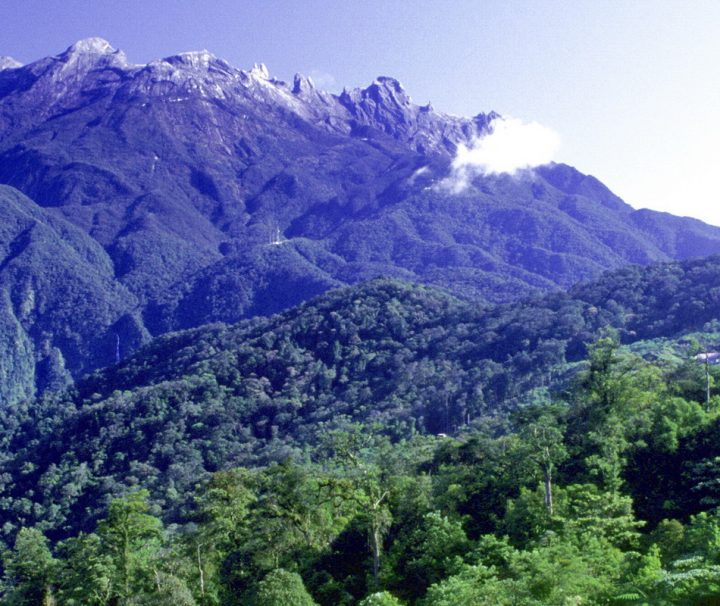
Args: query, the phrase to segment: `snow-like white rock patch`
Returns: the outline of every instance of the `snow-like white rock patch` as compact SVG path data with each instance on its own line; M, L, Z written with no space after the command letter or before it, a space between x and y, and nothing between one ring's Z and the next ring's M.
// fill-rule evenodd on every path
M80 40L67 49L67 52L72 53L105 54L110 54L116 52L116 50L109 42L102 38L98 37L92 37Z
M13 58L8 56L0 56L0 70L11 69L15 69L21 67L24 65Z

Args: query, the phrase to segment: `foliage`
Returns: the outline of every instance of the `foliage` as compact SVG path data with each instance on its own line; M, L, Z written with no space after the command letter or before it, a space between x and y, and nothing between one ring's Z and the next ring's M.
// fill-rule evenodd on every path
M87 379L63 395L49 396L0 413L0 443L8 454L0 476L0 506L10 537L21 527L42 522L53 538L62 536L61 526L90 530L101 512L97 505L142 483L173 518L185 517L192 505L187 498L196 481L217 470L300 457L303 450L317 445L323 432L351 421L371 422L394 440L411 438L416 432L453 435L484 423L489 417L567 389L586 350L584 342L614 324L619 330L616 338L604 336L591 351L588 369L581 374L572 412L560 417L556 429L545 425L541 414L534 428L535 450L514 455L536 467L516 465L515 472L544 478L550 497L559 463L566 457L584 468L587 482L600 478L613 491L623 475L644 466L642 441L662 442L666 459L680 459L684 436L696 434L716 408L706 408L704 374L697 375L697 363L669 364L674 381L663 381L655 367L617 349L617 341L698 326L698 315L681 315L675 324L653 322L666 314L656 293L667 291L661 280L674 276L688 293L698 293L699 282L714 276L714 258L663 269L623 270L573 290L570 295L555 294L513 305L476 308L432 289L381 280L326 295L287 314L232 326L216 325L161 338L121 364ZM709 459L694 470L690 494L713 500ZM462 511L481 506L492 518L505 498L474 490L474 500L496 500L495 504L465 502ZM656 522L677 513L665 510L646 514ZM556 437L567 430L575 437L560 445ZM606 298L611 284L618 287L615 300ZM638 507L648 508L643 495L635 494ZM464 478L457 489L482 478ZM669 500L688 500L681 490ZM519 483L501 489L517 494ZM644 296L628 290L633 283Z
M672 494L709 473L715 455L708 445L715 437L717 415L692 400L673 383L677 368L660 368L623 353L610 338L592 347L590 362L561 401L532 404L501 420L468 431L461 438L418 436L396 442L364 425L327 426L302 459L216 472L197 486L187 518L166 529L151 511L146 490L132 492L110 503L95 532L77 535L51 547L38 528L22 528L5 560L4 597L8 604L28 604L50 599L60 606L125 604L152 605L318 604L322 606L366 604L526 604L702 604L720 597L720 514L708 496L716 488L701 482L696 496L672 505L680 517L649 524L636 513L631 494L656 494L642 466L656 457L690 456L683 475L662 480ZM670 440L657 432L657 420L667 413L676 425ZM613 478L592 472L607 458L614 462ZM547 506L547 465L552 463L553 508ZM615 442L610 450L604 441L609 435Z
M15 541L14 549L7 557L4 564L7 577L6 583L9 588L7 602L12 605L52 604L53 584L56 563L49 549L47 540L38 530L31 528L23 528L18 534Z
M257 606L313 606L316 604L307 592L299 575L281 569L277 569L269 573L258 585L257 593L254 604Z
M220 325L164 337L122 364L91 377L64 394L26 403L1 419L3 532L7 540L2 597L9 605L51 601L59 605L164 604L215 606L246 604L289 589L321 606L354 605L366 600L403 601L409 604L515 603L528 604L613 603L701 604L717 597L720 544L718 468L720 457L717 397L706 398L707 375L682 357L684 340L662 346L676 353L653 362L630 352L618 342L626 334L605 331L587 348L588 358L551 387L540 387L545 362L569 370L567 353L552 357L520 327L538 309L510 307L477 310L430 289L380 280L355 289L336 292L289 314L229 327ZM566 316L558 314L532 330L555 331ZM544 356L525 370L525 363L541 349ZM501 319L494 336L483 332ZM270 583L280 574L291 575L282 583Z
M402 606L402 603L390 593L385 591L369 595L359 603L359 606Z

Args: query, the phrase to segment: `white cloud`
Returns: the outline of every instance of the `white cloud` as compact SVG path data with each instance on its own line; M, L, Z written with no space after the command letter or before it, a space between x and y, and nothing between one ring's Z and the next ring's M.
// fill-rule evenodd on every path
M514 175L519 171L549 163L553 160L560 146L560 137L553 130L535 122L525 123L518 119L501 117L492 121L489 133L474 140L469 147L461 143L453 160L451 175L442 182L443 187L457 193L468 187L471 179L477 175L504 174Z
M325 71L318 69L312 69L309 75L316 87L321 90L329 92L335 92L338 88L337 80L333 75Z

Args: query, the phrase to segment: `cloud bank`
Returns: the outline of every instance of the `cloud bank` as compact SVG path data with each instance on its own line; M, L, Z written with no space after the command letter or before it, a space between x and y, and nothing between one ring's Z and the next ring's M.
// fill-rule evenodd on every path
M553 130L535 122L525 123L518 119L501 117L491 121L489 133L474 140L469 147L461 144L453 161L451 175L441 184L455 193L459 193L469 186L471 179L477 175L506 174L513 175L520 171L549 163L553 160L560 145L560 137Z

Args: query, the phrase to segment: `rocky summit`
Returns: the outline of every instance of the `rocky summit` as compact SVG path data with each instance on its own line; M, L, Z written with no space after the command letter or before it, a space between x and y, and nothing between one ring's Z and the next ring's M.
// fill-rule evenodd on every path
M0 58L0 305L0 399L11 403L38 390L54 389L93 369L120 360L154 335L181 328L274 313L335 287L383 275L439 286L463 298L481 303L513 300L538 291L564 287L625 264L682 259L720 252L720 230L695 220L631 208L599 182L567 165L552 164L516 174L474 175L462 192L445 187L459 145L469 146L492 130L494 111L467 118L445 115L429 105L416 105L397 79L380 76L365 89L344 90L339 96L318 89L309 78L297 74L291 83L273 78L264 64L242 71L206 51L183 53L138 66L101 38L78 41L62 53L23 66L10 58Z

